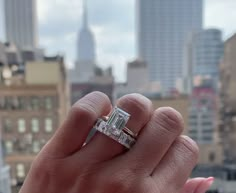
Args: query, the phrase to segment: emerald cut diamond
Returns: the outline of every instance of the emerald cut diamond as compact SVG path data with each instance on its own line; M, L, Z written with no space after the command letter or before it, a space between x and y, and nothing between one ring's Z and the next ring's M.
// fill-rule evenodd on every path
M110 129L112 134L116 136L120 136L121 133L128 121L130 117L130 114L129 114L122 110L116 107L115 107L112 113L107 122L107 125Z

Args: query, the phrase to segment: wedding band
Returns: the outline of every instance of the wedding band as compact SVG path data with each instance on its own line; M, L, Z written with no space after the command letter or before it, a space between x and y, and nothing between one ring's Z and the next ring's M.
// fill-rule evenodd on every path
M116 106L109 117L105 117L98 119L98 120L95 126L95 129L100 132L116 141L124 146L129 149L135 144L136 140L136 135L130 130L126 127L125 126L127 123L130 117L130 114L129 114Z

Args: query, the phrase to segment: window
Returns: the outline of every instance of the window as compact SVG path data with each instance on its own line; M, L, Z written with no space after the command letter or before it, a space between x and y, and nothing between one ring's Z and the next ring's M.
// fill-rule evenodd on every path
M8 110L12 110L13 109L12 102L12 97L6 97L5 99L6 101L6 105L5 103L6 106L7 111Z
M26 131L26 127L25 120L23 119L19 119L18 122L18 132L20 133L24 133Z
M15 109L19 109L19 101L18 97L13 97L12 100L12 108Z
M40 150L40 145L39 141L34 141L32 145L33 154L34 153L38 153Z
M189 130L190 134L197 134L197 130L190 130L190 132Z
M13 153L13 142L11 141L6 141L5 144L5 148L6 154L9 154Z
M46 110L51 110L53 106L52 103L52 98L50 97L46 97L45 100L45 106Z
M51 133L53 130L53 126L52 119L48 118L46 118L45 121L45 130L47 133Z
M4 97L0 97L0 109L5 109L5 98Z
M10 119L6 119L5 118L3 127L5 132L11 132L12 130L12 123Z
M211 152L209 155L209 160L210 162L214 162L215 160L215 153Z
M25 176L25 168L24 164L18 164L17 163L16 168L17 177L22 178L26 177Z
M35 118L34 117L31 121L31 128L33 133L38 133L39 131L39 120Z
M205 122L202 122L202 126L212 126L213 125L212 122L207 121L203 121Z
M27 108L26 99L23 97L18 97L19 105L19 109L21 110L25 110Z
M232 121L235 122L236 122L236 116L233 116Z
M40 102L38 97L31 97L31 106L32 110L38 110L40 106Z

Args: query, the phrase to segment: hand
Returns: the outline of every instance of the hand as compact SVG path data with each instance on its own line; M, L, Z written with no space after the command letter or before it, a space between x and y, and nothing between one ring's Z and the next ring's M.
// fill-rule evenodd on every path
M183 129L183 120L180 114L171 108L161 108L154 111L150 100L138 94L129 95L125 96L118 100L117 106L132 115L127 125L127 127L135 133L139 133L136 144L128 151L120 144L101 133L97 132L90 142L83 146L90 131L98 118L110 113L112 106L107 96L99 92L95 92L88 95L77 102L72 108L68 116L63 125L59 128L54 136L42 150L33 163L31 169L21 190L20 193L134 193L203 193L210 187L209 179L200 178L187 181L192 170L196 164L198 156L198 148L195 142L185 136L180 136Z

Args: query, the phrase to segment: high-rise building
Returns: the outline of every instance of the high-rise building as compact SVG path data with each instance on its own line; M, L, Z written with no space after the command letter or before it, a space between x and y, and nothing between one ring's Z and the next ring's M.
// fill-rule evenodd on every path
M222 120L220 125L221 137L223 142L225 155L225 161L232 164L232 163L236 163L236 153L235 149L236 143L236 85L235 87L236 79L236 75L235 77L236 71L236 34L235 34L225 42L224 58L223 59L221 66L221 87L220 91L221 95L221 107L222 105L221 114L221 118Z
M205 79L206 77L210 78L213 82L213 87L216 91L218 90L219 76L219 71L220 61L223 55L223 49L222 32L217 29L208 29L195 33L194 32L187 42L185 46L184 59L184 79L185 84L184 89L190 95L192 88L196 82L202 78Z
M93 34L89 26L88 17L87 1L85 0L84 0L83 7L83 16L82 21L83 21L81 29L79 33L78 42L77 58L78 62L85 62L85 61L89 62L94 63L96 59L95 47L95 43Z
M86 0L84 0L83 3L83 13L82 22L83 20L82 26L80 30L78 38L77 51L77 60L75 66L75 67L70 73L69 77L72 83L81 83L88 82L94 75L95 70L96 66L96 52L94 36L89 26L88 17L88 12L87 7Z
M19 47L23 49L29 49L36 48L38 39L37 34L37 19L36 0L5 0L4 5L5 3L5 22L6 38L8 42L11 42L15 44Z
M202 29L203 4L202 0L183 0L179 1L167 0L137 0L137 36L138 52L139 58L147 62L149 70L149 77L150 81L159 82L163 91L166 91L176 87L176 79L182 77L183 69L183 58L184 44L189 34L193 31L198 31Z

